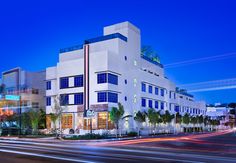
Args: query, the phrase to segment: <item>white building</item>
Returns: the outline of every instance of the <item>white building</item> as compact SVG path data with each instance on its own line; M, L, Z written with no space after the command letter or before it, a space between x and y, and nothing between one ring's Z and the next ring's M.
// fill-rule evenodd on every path
M141 53L141 39L140 30L129 22L121 23L105 27L103 31L103 36L87 40L80 46L74 46L69 48L61 49L59 56L59 61L55 67L50 67L46 70L47 92L46 90L47 105L46 110L47 114L52 113L53 101L53 97L58 96L63 97L63 103L67 108L62 119L62 127L65 129L76 129L81 133L89 128L90 119L84 118L84 110L93 109L96 115L93 119L93 129L101 129L112 128L112 124L108 121L108 112L112 107L116 107L119 101L124 107L125 111L125 115L134 115L139 110L147 110L147 108L154 108L158 110L167 110L172 113L179 112L183 114L187 112L192 115L200 115L205 114L206 108L204 102L195 102L193 96L186 93L181 93L176 91L176 85L166 78L164 72L163 65L159 63L158 58L151 57ZM134 119L130 118L122 124L124 132L133 130L136 126ZM48 118L48 128L52 125Z

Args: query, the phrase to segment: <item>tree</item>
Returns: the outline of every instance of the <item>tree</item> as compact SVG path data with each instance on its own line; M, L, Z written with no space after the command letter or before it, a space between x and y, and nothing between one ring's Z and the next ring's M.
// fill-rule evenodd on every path
M190 123L193 124L193 125L195 129L195 125L198 123L198 117L196 117L192 116L191 118L190 116ZM194 131L195 131L195 130L194 129Z
M39 111L40 113L39 128L41 129L45 129L46 127L46 114L45 110L41 108Z
M35 109L31 109L29 112L29 115L32 128L32 133L34 134L38 134L38 127L40 119L40 112L39 111Z
M182 121L182 115L178 112L177 111L176 116L175 123L180 124Z
M116 107L112 107L112 108L109 114L110 116L110 120L115 124L116 128L116 137L118 137L119 125L120 120L122 120L126 118L131 117L131 115L127 115L123 117L124 113L124 108L122 104L120 103L118 103L118 108Z
M138 124L138 136L140 136L140 125L144 122L146 121L146 113L144 112L138 111L135 115L134 119Z
M190 123L190 119L189 114L185 113L186 114L182 117L184 118L182 119L184 124L187 125Z
M54 96L53 100L54 102L54 104L52 108L52 112L49 114L52 122L53 122L53 131L56 135L56 137L60 136L60 139L63 131L62 130L61 121L63 112L67 109L67 105L65 101L65 98L58 96ZM56 122L59 121L59 125L57 129L57 125ZM58 132L59 130L59 134L58 136ZM62 105L63 103L63 107Z
M172 115L168 112L170 111L167 111L166 109L165 114L162 115L162 119L164 124L169 123L171 122L174 117L174 115Z
M149 123L154 127L154 131L156 131L156 125L162 122L162 118L161 117L160 112L156 112L153 108L149 108L148 111L147 116L149 120ZM154 133L155 135L155 132Z
M170 114L169 111L166 110L165 112L166 113L161 116L164 124L168 124L168 126L171 122L173 118L174 119L175 116ZM168 127L169 129L169 126Z

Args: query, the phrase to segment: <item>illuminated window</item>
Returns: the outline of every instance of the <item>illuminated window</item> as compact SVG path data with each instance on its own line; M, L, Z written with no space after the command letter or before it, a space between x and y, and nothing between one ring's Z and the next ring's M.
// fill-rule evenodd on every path
M71 128L72 128L72 114L63 114L62 117L62 129Z
M134 87L138 86L137 85L137 79L136 78L132 81L134 81Z
M106 129L107 127L107 123L106 125L107 121L107 115L108 117L107 112L101 112L99 113L98 114L98 122L97 120L98 124L98 129Z
M51 120L50 115L46 115L46 127L47 129L51 129Z

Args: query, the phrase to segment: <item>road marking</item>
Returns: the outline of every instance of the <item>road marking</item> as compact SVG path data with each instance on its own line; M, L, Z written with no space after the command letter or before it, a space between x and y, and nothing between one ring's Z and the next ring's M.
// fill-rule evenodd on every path
M43 154L39 154L27 152L22 152L18 151L8 150L0 149L0 152L11 153L23 155L25 155L39 157L47 158L52 159L67 161L77 162L84 163L100 163L96 161L97 162L83 160L79 159L66 158L53 156Z

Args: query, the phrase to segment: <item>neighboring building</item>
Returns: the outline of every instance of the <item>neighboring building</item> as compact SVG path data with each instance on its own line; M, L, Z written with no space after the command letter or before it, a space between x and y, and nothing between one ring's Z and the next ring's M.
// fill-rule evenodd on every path
M20 68L16 68L9 70L2 73L0 99L0 108L4 110L11 110L16 113L19 113L20 109L20 107L22 112L27 111L32 108L45 108L45 71L35 72L31 72L25 71Z
M214 105L207 106L207 109L206 116L208 116L212 119L215 119L220 120L221 125L226 125L230 123L231 119L231 117L234 117L230 114L230 110L233 109L226 106L228 105L222 105L218 103Z
M93 130L110 129L114 127L109 120L109 110L113 107L117 107L118 102L123 104L125 111L125 115L135 115L136 111L152 108L163 111L168 110L173 114L177 112L181 114L188 113L192 115L204 115L206 111L205 102L195 102L193 96L182 91L176 90L176 85L165 77L163 65L160 63L159 58L141 54L141 39L140 30L136 27L128 22L121 23L105 27L102 36L96 38L85 40L84 44L80 46L74 46L69 48L61 49L59 56L59 61L55 67L50 67L46 69L46 80L47 84L46 97L47 106L46 111L47 114L51 113L54 102L53 98L58 95L64 100L61 104L67 106L62 117L62 129L73 129L83 133L90 128L90 119L84 117L85 111L89 109L95 111L95 116L93 119ZM129 118L122 124L124 131L131 131L137 127L133 118ZM48 117L48 128L53 127Z

